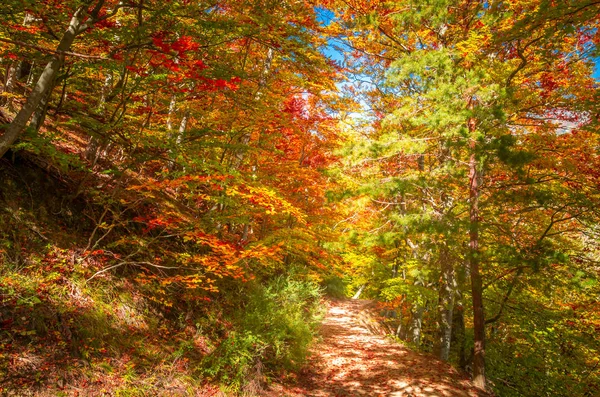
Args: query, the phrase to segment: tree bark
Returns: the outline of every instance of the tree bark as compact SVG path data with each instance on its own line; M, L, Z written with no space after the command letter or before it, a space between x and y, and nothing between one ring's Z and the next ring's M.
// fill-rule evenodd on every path
M10 147L22 134L29 120L52 85L54 80L64 61L65 54L70 48L76 37L82 30L82 21L86 14L85 7L80 7L75 13L72 18L69 26L63 35L55 53L50 61L45 67L36 84L22 108L0 138L0 158L7 152Z
M469 167L469 244L468 261L471 283L473 312L474 334L473 381L475 386L484 390L486 386L485 363L485 325L483 301L483 293L482 280L480 272L479 241L479 220L480 216L479 207L479 200L481 180L482 176L479 167L476 151L476 143L474 135L476 127L474 119L470 119L468 125L471 135Z

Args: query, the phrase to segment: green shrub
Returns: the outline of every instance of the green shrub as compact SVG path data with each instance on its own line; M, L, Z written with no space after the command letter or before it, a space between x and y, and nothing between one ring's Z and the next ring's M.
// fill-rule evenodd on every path
M249 382L262 382L271 374L281 369L290 370L298 368L305 360L317 326L321 317L320 302L321 292L319 286L315 283L280 277L263 286L256 284L249 286L241 298L233 316L234 320L231 331L215 350L205 361L204 374L212 378L217 378L238 390Z
M347 297L347 287L345 281L341 278L337 276L333 276L323 280L322 285L323 285L324 293L328 296L333 298L340 299Z

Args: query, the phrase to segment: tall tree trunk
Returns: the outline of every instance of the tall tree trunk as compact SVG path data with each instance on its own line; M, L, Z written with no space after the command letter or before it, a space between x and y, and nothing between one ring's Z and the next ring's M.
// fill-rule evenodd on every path
M482 176L479 167L476 151L476 142L474 137L476 128L475 121L471 118L468 123L469 130L471 134L471 141L470 145L471 153L469 161L469 237L469 245L468 262L471 281L473 312L474 336L473 379L474 385L481 389L485 389L486 385L485 366L485 325L483 301L483 293L482 280L480 272L479 241L479 200L481 180Z
M85 7L83 6L76 11L71 20L68 28L63 35L55 53L51 60L45 67L36 84L22 108L0 138L0 157L2 157L23 132L29 120L47 92L51 87L56 76L61 67L64 62L65 54L70 48L76 37L82 30L82 21L85 17Z
M113 87L113 83L114 77L111 70L107 72L97 107L98 114L104 116L106 108L106 104L114 99L118 95L119 91L124 92L126 88L127 74L127 69L124 67L114 88ZM91 163L91 167L94 168L103 152L109 144L109 142L106 136L91 135L85 151L85 158ZM112 123L121 105L118 104L108 123Z
M448 361L451 344L452 326L453 315L456 292L457 287L454 267L449 255L447 244L442 244L440 253L441 271L438 310L438 338L435 351L441 360Z
M403 307L406 303L405 297L403 297L399 307L398 308L398 326L396 330L396 337L397 337L403 340L407 340L407 327L404 323ZM404 281L406 280L406 268L402 268L402 274L401 276Z

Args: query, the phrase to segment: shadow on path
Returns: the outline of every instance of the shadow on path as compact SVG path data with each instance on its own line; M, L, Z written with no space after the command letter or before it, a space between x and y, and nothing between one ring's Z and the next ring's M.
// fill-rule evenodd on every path
M282 396L298 397L303 396L326 397L366 396L407 397L461 397L486 396L474 388L469 380L446 363L429 356L414 352L400 344L389 340L384 337L372 334L357 321L358 313L369 305L370 301L347 300L331 302L326 318L321 328L322 342L313 349L313 355L304 370L299 375L297 385L291 388L276 385L264 395L269 397Z

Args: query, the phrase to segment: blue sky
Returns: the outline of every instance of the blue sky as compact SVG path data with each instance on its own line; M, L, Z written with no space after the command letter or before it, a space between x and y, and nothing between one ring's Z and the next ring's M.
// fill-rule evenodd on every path
M334 18L335 18L335 13L330 10L320 7L315 7L315 9L317 16L317 21L320 23L324 24L325 26L329 25Z

